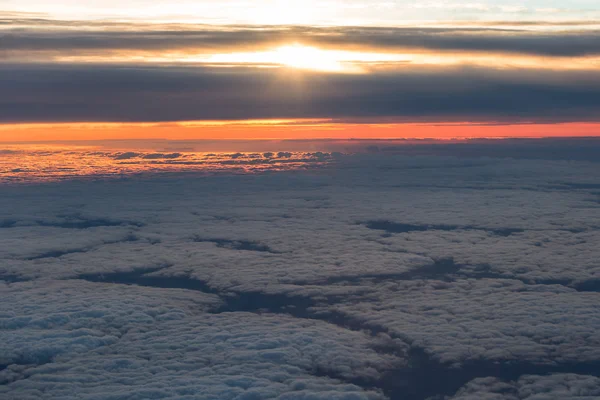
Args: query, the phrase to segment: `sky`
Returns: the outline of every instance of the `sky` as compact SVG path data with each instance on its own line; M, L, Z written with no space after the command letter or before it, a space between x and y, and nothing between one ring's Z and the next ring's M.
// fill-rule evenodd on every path
M0 0L0 399L43 400L600 400L600 1L596 0L435 0L429 1L285 0Z
M173 21L190 21L202 23L241 24L287 24L372 25L396 25L400 23L418 21L477 21L494 20L520 21L527 20L540 21L593 20L599 16L598 2L591 0L555 1L529 0L523 2L507 0L454 1L447 0L416 2L406 1L327 0L323 1L277 0L224 0L220 1L204 0L183 0L176 3L163 0L63 0L55 3L42 0L2 0L0 4L5 11L44 14L57 18L94 20L99 18L110 19Z
M79 1L0 0L0 141L80 140L145 138L188 139L435 138L574 136L599 136L600 78L600 5L595 1L423 1L231 1Z

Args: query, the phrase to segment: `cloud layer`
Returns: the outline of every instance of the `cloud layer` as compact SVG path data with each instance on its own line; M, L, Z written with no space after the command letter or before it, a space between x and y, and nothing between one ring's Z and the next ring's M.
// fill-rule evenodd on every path
M205 25L161 22L147 23L113 19L100 21L56 19L26 15L6 15L0 21L0 122L157 121L307 118L362 119L408 121L458 121L515 122L596 121L600 86L600 32L593 21L575 20L571 22L538 20L510 25L510 21L432 25L396 27L362 26L263 25ZM280 47L304 45L304 52L280 53Z
M407 67L363 75L330 74L237 68L185 67L74 65L2 65L0 69L0 122L83 121L154 121L286 118L393 118L400 121L479 120L490 121L597 121L600 103L600 75L595 71L545 71L514 69L494 69L478 67Z
M519 158L464 156L460 145L448 145L436 155L415 155L385 151L344 156L325 169L246 175L146 175L130 179L4 185L0 199L0 301L0 395L22 399L126 399L150 397L196 399L397 399L420 400L429 398L552 399L598 395L599 351L597 306L600 294L598 254L600 200L597 162L586 158L541 156L526 142L513 141L510 145ZM599 145L588 139L591 150Z

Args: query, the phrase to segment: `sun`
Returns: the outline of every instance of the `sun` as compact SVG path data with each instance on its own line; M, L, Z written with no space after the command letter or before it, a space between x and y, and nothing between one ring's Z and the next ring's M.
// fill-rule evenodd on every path
M297 43L282 45L278 47L263 51L247 52L237 52L222 54L213 54L208 57L187 59L190 61L197 61L222 65L237 65L241 64L265 67L283 67L295 69L317 71L331 73L359 74L368 73L370 66L388 62L404 62L408 60L407 55L390 53L377 53L357 51L326 49L319 48Z
M298 69L302 69L332 72L342 72L345 70L344 65L335 55L333 52L321 50L317 48L300 45L286 45L278 48L273 51L273 60L278 64Z

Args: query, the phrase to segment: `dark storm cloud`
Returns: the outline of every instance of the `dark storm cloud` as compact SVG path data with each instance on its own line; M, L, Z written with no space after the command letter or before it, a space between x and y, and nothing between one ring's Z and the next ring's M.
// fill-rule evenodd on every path
M267 69L239 68L110 66L75 65L5 65L0 68L0 122L67 121L155 121L278 118L391 118L399 120L424 120L570 121L597 120L600 104L600 74L596 71L568 71L507 69L420 67L407 66L368 74L329 74Z
M208 26L120 24L110 23L98 26L91 30L79 27L72 22L56 22L40 20L21 21L5 19L0 21L6 30L0 37L0 48L6 51L45 51L61 53L83 51L133 50L148 51L191 49L198 51L216 51L231 48L261 48L277 43L296 41L321 46L377 49L384 51L421 50L440 51L492 52L526 54L548 56L583 56L600 54L600 30L579 30L576 22L558 31L538 31L484 27L417 28L411 27L384 28L378 27L329 27L325 28L292 26L277 27L253 26L226 26L222 27Z

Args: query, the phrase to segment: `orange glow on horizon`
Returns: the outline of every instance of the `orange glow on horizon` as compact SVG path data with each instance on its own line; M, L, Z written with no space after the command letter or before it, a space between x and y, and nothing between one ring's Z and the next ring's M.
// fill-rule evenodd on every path
M180 140L254 140L277 139L299 140L306 139L455 139L482 138L527 138L600 136L600 123L515 124L441 123L335 123L329 120L295 120L222 121L196 121L157 123L54 123L32 124L8 124L0 125L0 142L71 141L86 140L157 139Z

